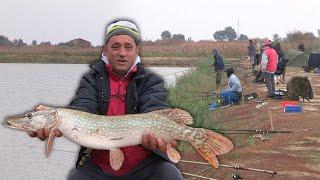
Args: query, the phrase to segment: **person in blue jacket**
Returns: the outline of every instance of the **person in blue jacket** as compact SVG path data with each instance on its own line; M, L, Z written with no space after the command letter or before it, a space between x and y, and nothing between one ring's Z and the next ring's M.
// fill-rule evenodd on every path
M223 101L223 105L234 104L239 103L239 101L242 96L242 89L240 81L236 75L234 74L234 70L233 68L229 68L225 70L225 71L228 78L228 85L227 89L223 90L220 92L220 96Z

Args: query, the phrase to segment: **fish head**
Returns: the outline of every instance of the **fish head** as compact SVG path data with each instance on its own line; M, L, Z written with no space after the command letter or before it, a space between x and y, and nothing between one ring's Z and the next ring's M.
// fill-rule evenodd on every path
M23 115L19 116L14 116L6 118L3 124L6 127L19 130L28 131L35 131L42 128L50 128L54 126L57 122L57 110L53 109L47 109L49 110L35 111L29 112Z

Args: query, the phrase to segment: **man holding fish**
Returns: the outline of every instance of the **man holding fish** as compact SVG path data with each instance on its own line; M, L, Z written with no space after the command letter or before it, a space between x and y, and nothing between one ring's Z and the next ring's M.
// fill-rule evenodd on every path
M71 103L70 108L97 114L111 116L140 113L169 108L169 106L166 102L166 91L164 87L163 79L141 66L141 61L139 55L141 39L139 31L136 25L131 20L123 19L112 21L107 27L105 38L105 42L101 56L101 59L90 64L91 71L83 76L75 97ZM142 145L137 145L120 148L121 152L118 151L112 152L113 156L110 156L110 150L92 150L82 147L80 151L76 169L70 175L68 179L73 180L102 179L116 179L119 177L126 179L183 179L179 170L170 162L158 155L166 152L167 146L161 138L157 138L153 133L142 135ZM114 170L110 163L110 158L116 158L121 155L122 151L124 160L120 169ZM38 129L37 132L29 132L30 136L36 136L43 141L49 136L49 129ZM55 130L55 135L58 137L62 135L60 131ZM176 141L172 141L172 147L176 146ZM41 110L42 106L36 109Z

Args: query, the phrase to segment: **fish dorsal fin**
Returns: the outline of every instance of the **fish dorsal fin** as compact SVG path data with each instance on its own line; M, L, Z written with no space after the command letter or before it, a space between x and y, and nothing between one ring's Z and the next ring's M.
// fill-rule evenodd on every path
M167 149L166 151L167 155L169 158L173 163L178 163L180 161L181 157L178 151L169 144L166 145Z
M188 125L192 124L193 123L193 119L191 115L186 111L185 111L181 109L175 108L173 109L167 109L152 111L152 113L158 114L158 115L167 117L168 118L181 124Z
M120 149L118 148L114 149L111 149L110 152L110 164L113 170L118 171L121 167L123 163L124 159L124 155Z

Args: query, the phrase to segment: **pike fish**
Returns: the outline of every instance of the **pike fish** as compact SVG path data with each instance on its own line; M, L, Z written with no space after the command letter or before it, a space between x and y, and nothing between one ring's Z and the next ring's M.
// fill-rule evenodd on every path
M158 110L146 113L115 116L109 116L99 115L71 109L63 108L57 108L42 106L42 110L33 111L17 117L9 117L5 119L4 124L7 127L24 131L35 131L41 128L50 128L50 133L46 148L46 156L48 157L52 147L53 141L55 136L53 130L56 129L60 130L65 137L78 144L91 149L110 150L110 165L115 170L120 170L125 157L119 148L129 146L141 144L142 140L142 135L148 133L152 133L157 137L161 138L170 145L171 139L189 142L205 160L207 160L214 168L218 168L219 164L216 156L227 153L233 149L233 143L227 138L213 131L202 128L195 128L188 126L193 123L193 117L187 112L180 109L168 109ZM172 162L177 163L181 158L179 152L174 148L167 144L167 155Z

